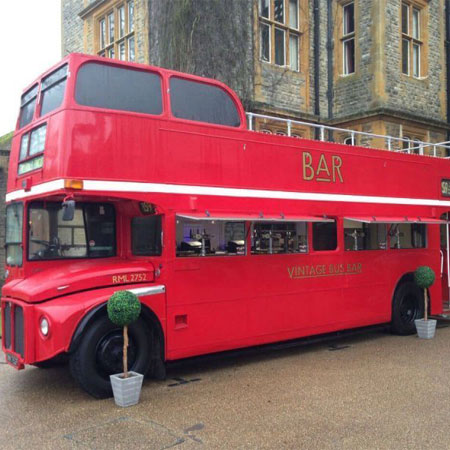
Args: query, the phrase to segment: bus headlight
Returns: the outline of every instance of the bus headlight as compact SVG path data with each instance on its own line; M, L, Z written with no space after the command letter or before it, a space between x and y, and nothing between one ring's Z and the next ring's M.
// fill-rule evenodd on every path
M49 324L48 320L44 317L40 319L40 330L43 336L48 336L49 332Z

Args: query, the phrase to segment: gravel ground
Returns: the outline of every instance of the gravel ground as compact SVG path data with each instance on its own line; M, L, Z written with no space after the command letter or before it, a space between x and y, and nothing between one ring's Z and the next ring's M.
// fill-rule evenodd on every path
M87 448L104 449L226 448L235 449L450 449L448 426L450 419L450 328L438 328L435 340L421 340L414 336L399 337L380 332L369 332L334 343L329 342L275 351L258 351L221 359L211 358L182 364L169 369L167 381L145 381L139 405L124 409L116 407L112 399L97 401L85 394L74 384L66 368L44 370L30 367L20 373L0 362L0 449L28 448L51 449Z

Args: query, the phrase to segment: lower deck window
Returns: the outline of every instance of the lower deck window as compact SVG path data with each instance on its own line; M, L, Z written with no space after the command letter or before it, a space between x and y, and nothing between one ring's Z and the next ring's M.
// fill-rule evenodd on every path
M157 256L161 255L162 246L161 231L162 233L161 224L161 216L147 216L145 217L136 217L132 219L131 229L132 239L132 251L133 255L142 256Z
M197 256L210 256L245 255L246 250L245 245L245 222L222 221L208 220L194 220L178 217L176 223L176 254L178 257Z
M387 248L387 228L386 224L365 223L344 219L344 235L345 249L346 251L369 250L381 250Z
M307 238L307 222L301 222L277 223L271 222L261 222L253 224L252 239L252 254L270 254L293 253L305 253L308 251Z
M337 249L337 229L336 220L331 222L317 222L313 223L313 249L316 251L329 251Z
M390 248L394 249L426 248L426 224L397 223L391 225L389 229L390 243Z

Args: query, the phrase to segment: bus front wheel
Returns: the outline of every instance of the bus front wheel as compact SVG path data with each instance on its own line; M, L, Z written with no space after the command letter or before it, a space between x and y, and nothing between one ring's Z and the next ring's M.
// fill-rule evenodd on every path
M415 333L416 330L414 320L422 318L424 314L424 310L423 291L412 281L406 281L399 285L396 290L394 296L392 308L392 318L391 327L394 334L403 335L407 335Z
M70 357L70 370L73 377L86 392L97 398L105 398L113 396L109 375L123 372L122 360L123 350L123 329L113 324L106 315L93 322L86 330L77 348ZM136 322L130 325L128 331L129 338L128 357L128 369L145 375L148 370L150 362L151 346L150 333L143 319L139 318Z

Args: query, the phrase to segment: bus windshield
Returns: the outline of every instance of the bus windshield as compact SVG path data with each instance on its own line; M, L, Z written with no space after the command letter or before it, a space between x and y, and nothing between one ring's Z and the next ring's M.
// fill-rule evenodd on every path
M61 203L53 202L32 202L29 208L28 253L28 260L42 260L111 257L115 255L115 214L113 206L108 204L92 203L77 204L72 221L63 221L63 209Z

